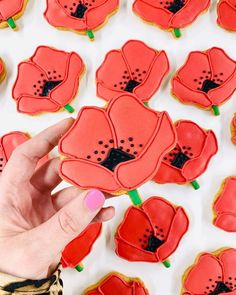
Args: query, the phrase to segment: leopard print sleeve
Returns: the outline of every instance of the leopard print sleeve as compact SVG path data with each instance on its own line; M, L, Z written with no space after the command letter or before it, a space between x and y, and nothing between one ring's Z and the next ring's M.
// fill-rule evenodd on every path
M50 278L39 280L28 280L22 279L15 277L2 273L0 273L0 295L10 294L19 295L62 295L63 285L63 283L60 277L61 269L61 267L59 267Z

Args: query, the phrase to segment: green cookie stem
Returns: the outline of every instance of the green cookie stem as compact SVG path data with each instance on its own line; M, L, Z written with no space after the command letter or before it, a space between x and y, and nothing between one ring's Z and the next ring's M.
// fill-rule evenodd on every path
M79 272L82 272L84 269L82 265L78 265L74 268Z
M135 189L136 190L132 190L127 192L134 206L138 206L142 204L142 200L139 195L138 191Z
M13 29L15 29L17 27L13 19L14 18L11 18L7 19L7 22L10 28L11 27Z
M73 107L70 105L68 104L64 106L64 109L68 111L69 113L73 113L75 111Z
M213 105L212 108L215 116L219 116L220 115L220 111L218 106Z
M195 180L191 182L191 184L195 190L198 190L200 187L199 183Z
M148 102L144 102L144 105L147 107L149 107L149 103Z
M173 31L174 35L176 38L180 38L181 36L181 32L179 28L174 28Z
M92 30L86 30L86 33L91 41L95 40L93 39L95 38Z
M170 268L171 266L170 262L167 260L163 261L162 263L166 268Z

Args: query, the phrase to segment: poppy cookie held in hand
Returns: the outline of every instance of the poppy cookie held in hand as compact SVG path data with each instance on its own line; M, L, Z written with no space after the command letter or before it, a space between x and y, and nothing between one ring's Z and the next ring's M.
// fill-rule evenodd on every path
M210 0L203 0L199 1L193 0L173 0L169 1L155 0L135 0L133 4L133 9L134 13L141 17L145 21L155 25L159 27L164 30L172 31L175 37L177 38L181 37L181 33L180 29L182 29L194 22L200 14L208 9L210 5Z
M227 30L232 31L236 31L236 1L234 0L220 0L217 6L217 14L218 16L217 21L218 25Z
M218 194L213 206L214 215L214 220L213 222L215 226L226 231L231 232L236 232L236 177L231 176L231 177L226 178Z
M173 78L172 83L172 94L183 103L188 104L192 104L204 109L212 109L215 115L220 115L219 106L226 102L233 94L236 88L236 63L227 55L223 49L214 47L205 51L194 51L190 53L185 64L181 67Z
M135 189L149 180L151 180L157 171L164 154L174 147L176 140L176 136L175 129L169 116L166 112L157 112L145 106L144 104L131 94L124 94L109 102L107 109L89 106L82 108L75 122L69 131L64 135L59 143L59 151L63 158L59 169L61 177L71 183L83 189L95 188L105 192L114 193L126 192Z
M235 295L236 293L236 272L235 268L236 262L236 249L232 248L225 248L217 251L213 253L203 253L198 257L193 266L188 269L184 275L183 280L183 284L182 295L197 295L201 294L212 295L220 295L224 294Z
M81 34L87 34L91 41L94 41L94 36L93 31L99 29L108 20L109 16L115 13L118 9L119 4L119 0L47 0L47 7L44 15L49 24L53 26L58 28L71 30Z
M158 183L173 183L182 184L191 183L195 189L199 189L200 187L196 179L205 172L211 159L218 151L218 146L216 136L212 130L205 130L192 121L184 120L178 120L175 124L177 135L177 144L172 150L165 155L158 171L153 180Z
M135 278L130 278L118 273L114 272L113 272L104 277L102 280L95 285L88 288L83 294L84 295L138 295L149 295L148 291L145 287L143 282L139 279Z
M20 15L22 15L28 0L10 0L12 1L6 0L1 0L0 3L0 28L4 28L9 26L11 28L15 30L16 28L17 30L17 24L16 26L15 20L16 20L22 16Z
M107 101L123 93L132 93L143 102L148 102L159 88L163 79L167 74L169 70L169 62L165 51L158 51L149 47L143 42L136 40L130 40L119 50L113 50L108 52L102 64L97 71L96 75L97 87L97 95Z
M78 92L80 78L85 68L84 64L80 56L74 52L66 52L45 46L39 46L36 50L33 56L27 60L20 63L18 67L18 74L12 91L12 95L17 105L18 112L31 115L35 115L44 112L56 112L65 108L68 112L72 113L74 110L70 104Z
M14 150L19 146L30 139L30 137L28 134L18 131L14 131L3 135L0 139L0 176L3 171L5 166L10 158ZM38 166L40 166L47 162L48 158L50 157L46 156L39 161Z
M79 271L83 270L82 260L91 252L93 245L96 241L100 235L102 230L102 224L98 223L93 223L88 226L80 235L69 243L65 248L62 253L61 263L64 268L70 267L71 268L75 268Z
M189 221L184 209L180 207L176 207L163 198L157 197L151 197L138 207L133 206L129 207L122 222L119 226L115 236L116 244L116 254L122 258L132 262L139 261L155 263L162 262L166 267L170 267L169 261L166 261L177 248L181 240L188 229Z

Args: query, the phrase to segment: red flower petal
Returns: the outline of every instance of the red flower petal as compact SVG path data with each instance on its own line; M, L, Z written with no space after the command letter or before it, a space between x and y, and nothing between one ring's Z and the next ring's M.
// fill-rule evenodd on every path
M112 193L117 192L121 190L121 186L116 180L112 172L101 165L90 162L83 160L64 160L61 164L60 169L60 173L63 178L69 182L84 189L97 188L97 189Z
M29 140L30 137L26 134L22 132L19 132L15 131L17 132L13 132L3 135L1 138L1 144L4 150L4 152L7 162L15 149L17 147L28 140Z
M221 252L219 256L219 259L222 263L224 282L225 282L231 283L236 284L230 281L232 280L235 280L236 276L236 271L235 267L236 263L236 250L232 248L230 248ZM234 287L234 291L236 291L235 286ZM232 294L234 294L233 292Z
M200 0L202 1L196 0L188 0L182 9L180 10L175 14L174 14L172 19L171 20L171 27L174 28L181 28L185 27L196 20L196 19L201 13L209 8L210 4L210 0Z
M55 112L60 110L61 106L60 106L56 103L52 101L47 98L39 98L32 96L22 96L17 102L17 108L18 112L27 114L31 115L35 115L44 112Z
M172 223L172 221L176 213L176 211L172 204L170 203L166 200L162 198L156 197L152 197L147 200L147 202L146 200L142 206L143 211L147 214L151 223L154 229L157 225L159 230L160 228L165 235L165 239L169 233L170 228Z
M155 3L153 6L153 1L147 0L136 0L133 5L133 11L146 21L153 23L159 26L163 29L169 29L170 25L170 21L172 17L172 13L169 11L155 6Z
M10 1L10 2L7 0L1 0L0 3L0 17L1 19L6 21L9 18L14 16L18 14L23 10L25 0L18 0Z
M164 161L162 161L161 165L153 179L155 182L164 184L165 183L174 183L181 184L186 183L187 180L184 177L181 170L171 165L170 165Z
M85 257L90 253L93 245L95 241L96 241L100 234L102 229L102 224L98 223L94 224L92 224L87 227L81 234L67 245L63 251L61 261L64 267L69 267L73 268L80 264Z
M214 224L222 229L227 231L232 232L236 231L236 201L235 203L236 197L235 199L236 193L236 178L234 177L230 177L225 180L223 190L221 190L220 194L217 198L215 202L213 207L214 211L216 214L216 218L214 222Z
M168 234L167 239L164 244L160 246L161 247L157 249L157 254L156 254L160 261L163 261L169 257L177 248L182 238L187 231L189 226L189 221L187 216L185 212L182 208L177 208L176 213L172 221L172 223Z
M219 25L228 30L236 30L236 20L235 22L236 16L235 1L233 1L223 0L219 1L217 8L218 17L217 21Z
M222 269L220 264L217 258L213 255L209 253L205 253L200 256L198 260L186 275L186 277L184 283L184 289L192 294L204 294L205 291L209 292L207 288L207 287L211 288L212 283L213 283L222 279Z

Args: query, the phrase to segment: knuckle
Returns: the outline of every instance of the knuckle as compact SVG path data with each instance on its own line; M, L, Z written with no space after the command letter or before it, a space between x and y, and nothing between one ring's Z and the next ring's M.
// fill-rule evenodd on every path
M73 236L78 234L80 226L78 220L77 222L76 218L73 218L70 213L65 210L62 210L58 216L60 228L62 229L62 231L68 235L72 235Z

